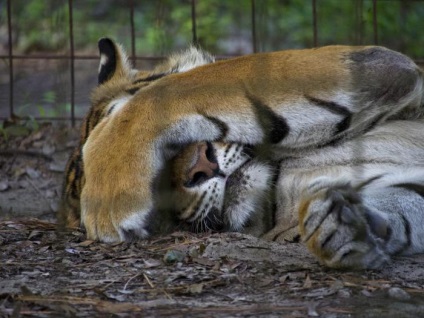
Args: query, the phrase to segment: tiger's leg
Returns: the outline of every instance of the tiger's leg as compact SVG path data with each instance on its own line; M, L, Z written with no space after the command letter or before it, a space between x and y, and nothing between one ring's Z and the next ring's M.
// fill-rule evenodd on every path
M328 266L340 268L377 268L389 260L391 255L424 252L424 167L414 167L410 168L400 167L380 177L371 178L363 188L359 185L354 186L345 183L335 184L331 186L320 187L319 182L311 185L309 196L301 202L299 214L299 226L303 241L317 258Z
M388 259L390 255L405 252L413 253L423 251L424 241L419 237L424 235L424 204L423 200L424 186L424 120L410 121L390 121L359 137L339 145L313 150L299 158L282 162L277 187L275 227L263 237L267 239L279 241L293 240L299 236L299 229L305 243L322 262L332 267L376 267Z

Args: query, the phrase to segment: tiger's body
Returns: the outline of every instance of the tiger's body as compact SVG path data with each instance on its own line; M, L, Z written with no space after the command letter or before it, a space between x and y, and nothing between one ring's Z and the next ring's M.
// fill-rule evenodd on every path
M416 253L424 251L424 97L422 72L408 57L384 48L333 46L309 50L296 50L252 55L195 67L183 73L164 72L146 85L128 92L128 88L137 84L132 71L112 66L113 56L123 57L122 51L111 42L103 42L103 53L107 55L107 62L101 65L100 72L107 75L93 94L99 99L113 89L117 90L107 104L121 103L102 117L80 145L85 181L81 187L81 219L89 238L110 242L149 237L154 232L153 221L160 214L162 202L167 201L177 217L199 231L208 229L245 232L277 241L294 240L299 236L318 259L331 267L377 268L397 253ZM158 180L168 163L170 190L163 193L158 190ZM118 90L113 83L126 82Z

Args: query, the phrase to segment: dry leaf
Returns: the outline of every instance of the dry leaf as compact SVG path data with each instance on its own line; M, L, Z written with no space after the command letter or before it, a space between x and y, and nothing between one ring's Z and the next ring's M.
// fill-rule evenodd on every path
M43 232L36 230L32 230L27 239L30 240L32 239L30 238L33 238L41 234Z
M289 275L287 274L283 276L282 275L279 279L279 282L282 283L287 282L285 281L289 279Z
M332 295L336 293L336 291L330 288L327 288L323 287L321 288L315 289L305 294L305 297L317 298L321 298Z
M47 245L39 249L40 254L41 253L45 252L50 249L51 246L49 245Z
M92 240L86 240L78 244L78 246L85 247L86 247L92 244L93 243L95 242Z
M258 287L265 287L269 285L273 282L274 282L274 280L270 278L266 278L261 280L258 282Z
M101 312L110 313L116 313L133 312L137 312L141 310L141 308L137 306L130 303L116 303L102 301L102 302L98 303L96 307L97 310Z
M312 287L312 282L310 278L309 274L308 274L305 279L303 286L303 288L304 288L308 289Z
M163 264L162 263L162 262L158 260L154 259L146 259L148 260L144 260L144 265L145 263L146 268L150 268L157 267Z
M203 290L204 284L200 283L198 284L194 284L189 286L188 288L188 292L192 294L200 294Z
M198 264L199 264L207 266L211 266L211 267L215 265L215 261L211 260L207 258L200 258L196 257L192 259L192 261Z

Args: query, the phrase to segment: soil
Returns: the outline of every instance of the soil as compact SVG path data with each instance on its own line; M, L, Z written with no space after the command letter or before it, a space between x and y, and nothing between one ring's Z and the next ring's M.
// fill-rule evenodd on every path
M15 123L9 123L9 129L0 139L0 317L224 317L424 317L424 255L397 258L383 269L375 271L350 271L330 270L320 265L300 243L279 244L236 233L208 233L200 235L178 232L140 242L110 245L87 240L80 228L58 233L55 220L66 158L76 142L78 134L75 129L47 124L33 132Z

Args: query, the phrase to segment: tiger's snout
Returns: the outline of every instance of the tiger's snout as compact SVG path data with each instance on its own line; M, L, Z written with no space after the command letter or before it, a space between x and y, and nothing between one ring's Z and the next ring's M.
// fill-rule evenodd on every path
M217 176L221 174L215 153L214 148L210 142L202 142L197 145L197 158L194 165L187 171L187 178L184 186L189 188L201 184L207 180Z

